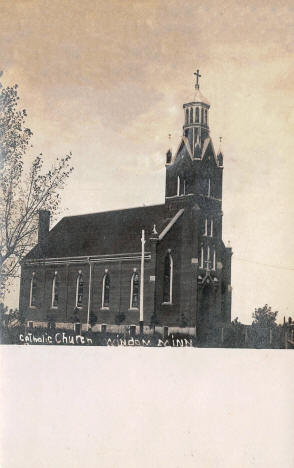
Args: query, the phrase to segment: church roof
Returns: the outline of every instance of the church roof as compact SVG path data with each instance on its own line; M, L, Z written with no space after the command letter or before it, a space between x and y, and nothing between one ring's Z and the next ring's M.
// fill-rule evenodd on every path
M147 252L150 248L150 243L149 238L151 237L154 223L159 234L167 227L174 217L178 210L169 211L165 204L160 205L146 206L120 210L73 216L63 218L49 233L47 258L76 257L83 256L106 255L125 253L133 253L141 251L141 234L143 228L145 232L146 243L145 248ZM26 258L39 258L39 250L37 245L29 253Z

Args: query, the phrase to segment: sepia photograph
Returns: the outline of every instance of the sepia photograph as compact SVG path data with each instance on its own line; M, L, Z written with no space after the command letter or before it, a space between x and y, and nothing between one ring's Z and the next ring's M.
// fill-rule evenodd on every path
M243 366L248 367L248 389L242 385L245 396L254 385L262 395L262 370L276 376L269 380L263 422L267 432L269 417L285 426L285 435L294 434L294 424L289 429L290 395L290 361L294 347L294 225L293 156L294 96L293 39L294 7L292 2L219 0L201 2L172 0L83 0L18 0L14 2L1 2L0 107L0 252L1 258L0 337L3 384L2 395L10 395L23 381L29 395L28 375L49 394L54 381L83 376L77 387L83 394L82 382L107 385L110 369L104 367L107 358L119 380L130 379L152 367L155 375L145 376L147 382L169 381L172 365L185 386L188 367L194 376L195 393L186 393L187 403L201 390L197 386L207 372L214 387L216 370L207 371L215 363L224 371L218 383L226 396L231 385L227 379L235 365L241 378ZM3 456L3 468L97 466L105 467L160 466L166 461L171 467L291 467L294 460L284 437L285 445L277 445L274 454L246 456L243 463L234 458L209 458L208 454L180 450L173 456L143 462L115 456L77 459L59 458L40 462L40 456L21 465ZM4 440L13 431L10 401L3 413ZM270 396L277 378L281 382L278 393L284 404L271 411ZM101 375L95 380L87 366L99 362ZM48 366L52 382L44 385L43 370ZM137 408L129 393L126 408ZM207 386L207 399L219 407ZM106 408L114 406L109 388ZM201 409L201 405L186 415L186 421ZM12 362L19 368L11 382ZM154 404L148 391L146 410ZM72 389L76 384L69 384L69 401L73 401ZM230 441L235 431L226 425ZM197 430L194 425L181 436ZM31 375L24 372L32 362ZM234 417L245 410L241 404ZM25 450L33 447L27 440ZM161 370L153 361L162 362ZM177 418L186 411L181 407Z

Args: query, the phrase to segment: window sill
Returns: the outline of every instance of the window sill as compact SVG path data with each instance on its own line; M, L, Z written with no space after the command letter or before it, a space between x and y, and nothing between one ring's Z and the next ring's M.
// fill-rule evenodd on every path
M58 306L51 306L51 308L49 309L53 310L57 310L58 308Z
M37 308L37 306L29 306L29 308L33 310Z
M131 307L133 308L129 308L128 311L139 311L139 308Z
M174 304L171 302L164 302L160 304L164 306L168 305L172 306Z
M104 311L102 310L107 311L108 311L111 309L108 307L100 307L100 310Z

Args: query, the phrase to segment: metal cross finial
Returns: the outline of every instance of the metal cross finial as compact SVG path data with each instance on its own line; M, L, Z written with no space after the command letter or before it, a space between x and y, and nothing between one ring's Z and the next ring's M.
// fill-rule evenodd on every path
M219 138L220 144L222 142L222 138L224 137L220 136Z
M171 134L170 133L168 134L169 140L171 140Z
M201 76L199 72L199 70L198 68L196 72L194 72L195 77L196 75L196 80L195 89L198 89L199 87L199 79Z

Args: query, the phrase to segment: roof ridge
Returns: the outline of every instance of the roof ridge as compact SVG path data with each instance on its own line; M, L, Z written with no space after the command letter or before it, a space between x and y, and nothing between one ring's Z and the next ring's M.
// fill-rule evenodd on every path
M65 219L77 217L81 217L95 215L109 213L119 212L123 211L127 211L141 208L143 209L155 207L163 207L166 205L163 203L161 204L147 205L131 207L127 208L122 208L111 210L103 211L88 213L73 215L66 216L61 219L60 221L63 219Z

